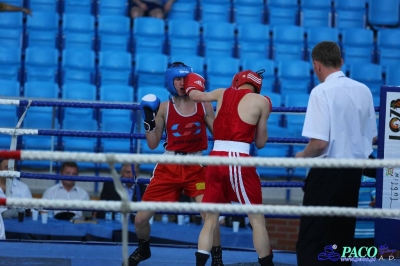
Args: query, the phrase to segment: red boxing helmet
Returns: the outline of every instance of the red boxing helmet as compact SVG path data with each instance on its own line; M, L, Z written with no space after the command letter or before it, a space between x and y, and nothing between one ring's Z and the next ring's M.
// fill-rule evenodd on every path
M262 85L262 80L263 78L262 73L266 72L264 71L266 70L260 70L256 72L254 72L250 70L246 70L240 72L235 75L232 81L231 87L236 88L237 88L245 84L249 84L255 87L255 93L260 93Z

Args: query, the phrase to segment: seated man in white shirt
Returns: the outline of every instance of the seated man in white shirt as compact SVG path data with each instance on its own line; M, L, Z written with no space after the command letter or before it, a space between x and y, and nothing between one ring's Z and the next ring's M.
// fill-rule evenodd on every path
M32 195L30 190L28 186L27 185L16 178L13 178L12 181L10 189L10 197L13 198L32 198ZM2 218L16 218L18 215L18 210L14 208L12 209L0 208L3 210L0 210ZM6 196L6 179L8 179L4 177L0 177L0 198L5 198ZM7 171L8 169L8 161L9 160L0 158L0 170L3 171Z
M61 180L61 182L47 189L43 194L42 199L54 199L60 200L58 199L71 200L89 200L89 194L83 189L75 185L76 181L68 180ZM74 162L64 162L61 166L60 175L73 176L78 176L78 165ZM74 218L82 218L82 211L68 211L75 213ZM54 211L54 216L61 212L67 212L67 209L63 211Z

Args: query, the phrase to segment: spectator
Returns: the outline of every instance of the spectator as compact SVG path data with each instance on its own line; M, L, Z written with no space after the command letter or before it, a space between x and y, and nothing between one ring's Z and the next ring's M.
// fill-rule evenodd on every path
M372 153L372 145L377 135L376 118L371 91L366 85L346 77L341 70L343 63L339 46L334 42L325 41L317 44L312 51L313 70L321 83L312 90L309 99L302 135L310 139L305 149L296 154L296 158L307 158L318 157L322 158L365 159ZM319 254L324 252L325 248L335 244L338 248L335 252L342 254L343 246L353 246L356 217L339 217L301 216L298 240L296 247L298 266L323 265L329 262L319 260ZM358 207L358 195L362 173L362 169L350 168L311 168L305 181L303 206ZM351 265L351 262L341 262L340 265Z
M28 186L24 183L20 181L16 178L13 178L10 190L10 197L13 198L32 198L32 195L30 190ZM4 208L0 208L3 210L2 215L3 218L14 218L18 217L18 211L16 208L8 209ZM6 196L6 179L8 179L4 177L0 177L0 198L5 198ZM6 159L1 159L0 157L0 170L4 170L4 171L8 170L8 160Z
M32 17L32 13L31 10L26 8L14 6L3 2L0 2L0 12L17 12L21 11L27 15L31 15Z
M60 200L58 199L71 200L90 200L88 193L83 189L75 185L76 181L66 180L61 180L61 182L47 189L44 193L42 197L44 199L53 199ZM70 176L78 176L78 165L74 162L64 162L61 166L60 173L61 175ZM82 218L82 211L70 211L75 214L74 218ZM66 212L64 211L55 211L54 215L57 215L57 213Z
M147 16L162 19L164 19L166 15L170 10L175 0L165 0L167 1L159 0L132 0L132 6L130 11L130 15L132 19L139 17Z
M100 197L100 201L101 200L121 201L121 197L115 189L114 182L104 182ZM137 190L134 185L134 183L123 183L123 185L127 191L128 197L132 201L138 201L137 199L138 195L140 197L139 201L141 200L141 196L143 195L146 188L146 184L139 184L140 191L140 195L136 194ZM122 178L134 178L139 171L139 166L135 164L135 173L136 174L132 173L132 168L131 164L123 164L121 168L120 174ZM105 211L94 212L93 218L105 219Z

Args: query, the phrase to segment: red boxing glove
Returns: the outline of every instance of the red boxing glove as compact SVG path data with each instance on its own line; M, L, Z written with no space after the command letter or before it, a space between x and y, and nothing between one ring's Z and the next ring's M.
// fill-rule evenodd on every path
M194 90L198 90L199 91L204 92L205 88L204 83L205 83L205 79L200 75L195 73L189 73L185 78L184 83L184 87L187 95L189 95L190 91Z
M270 108L270 112L272 112L272 102L270 98L271 97L265 96L263 97L267 98L268 102L269 100Z

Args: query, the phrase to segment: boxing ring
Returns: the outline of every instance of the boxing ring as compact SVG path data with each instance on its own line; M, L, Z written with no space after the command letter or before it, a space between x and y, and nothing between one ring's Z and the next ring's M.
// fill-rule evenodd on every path
M27 178L59 180L64 179L93 182L114 182L121 196L121 202L98 201L67 201L32 199L0 199L0 204L12 208L22 207L44 209L71 210L95 210L114 211L119 210L123 214L122 225L123 232L122 243L107 244L103 243L46 242L38 241L25 242L11 241L0 241L3 251L0 260L0 265L109 265L120 264L135 247L129 246L127 235L128 221L127 214L141 210L149 210L160 212L167 210L176 213L197 213L201 211L219 212L225 214L263 213L267 217L279 217L283 215L295 217L302 215L318 215L329 216L334 215L373 218L390 217L400 219L400 210L341 208L264 205L260 206L251 206L216 204L129 202L122 188L122 182L146 183L145 180L120 179L114 167L115 163L178 163L182 164L229 165L296 168L297 167L348 167L365 168L400 167L400 159L372 160L307 159L281 158L236 158L197 156L175 156L140 154L96 153L75 152L15 150L15 140L17 136L28 135L63 136L109 138L145 139L145 135L138 133L96 132L31 129L19 129L22 119L16 128L0 128L0 133L12 135L11 147L9 151L0 151L0 157L15 160L34 160L73 161L99 163L105 163L109 165L112 177L102 177L82 176L70 177L47 174L38 174L14 171L1 171L2 176L12 178ZM143 262L139 265L194 265L194 254L196 247L166 245L160 246L152 245L152 258ZM0 100L0 104L8 104L27 107L34 106L51 106L85 108L99 108L140 110L137 105L35 101L17 100ZM251 265L256 262L256 255L253 249L248 250L231 248L223 251L224 265ZM296 265L296 255L292 252L284 252L274 251L274 265ZM308 142L305 138L278 138L270 137L268 143L289 143L304 144ZM301 187L303 182L262 182L262 187ZM275 107L272 112L304 112L306 108L291 108ZM21 250L29 250L33 253L21 254ZM390 260L387 265L400 264ZM374 186L373 182L361 186ZM360 262L355 265L365 265Z

